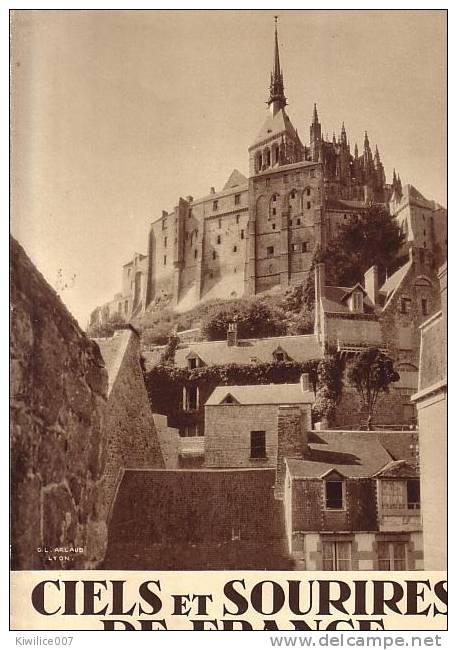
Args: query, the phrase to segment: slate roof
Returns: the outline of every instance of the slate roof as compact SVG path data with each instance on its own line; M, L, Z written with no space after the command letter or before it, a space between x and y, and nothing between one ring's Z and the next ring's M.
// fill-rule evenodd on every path
M231 395L238 403L243 405L276 404L281 405L310 403L314 402L314 395L312 391L303 392L299 383L293 384L281 384L220 386L215 388L206 402L206 406L215 406L221 404L227 395Z
M372 476L393 460L373 432L345 431L312 431L309 438L309 449L303 459L286 458L286 462L292 477L301 478L320 478L330 470L334 469L346 478L364 478Z
M385 306L395 291L401 284L406 276L412 265L412 262L409 260L406 264L401 267L389 277L379 290L381 294L385 295L385 301L384 306Z
M238 169L233 169L228 179L223 188L225 190L240 186L247 186L248 180Z
M289 132L295 139L296 135L295 130L285 110L281 109L273 116L270 112L268 115L262 127L255 140L254 144L268 139L273 136L284 132Z
M228 346L226 341L207 341L192 343L186 347L177 349L175 357L175 364L179 367L187 367L187 359L193 356L197 356L208 366L225 364L229 363L246 364L254 363L251 359L255 359L257 363L269 363L274 362L273 352L279 347L294 361L302 362L322 358L322 352L314 335L294 335L296 336L272 337L257 339L240 339L237 346Z
M358 284L353 287L323 286L323 295L321 298L321 303L325 312L336 313L350 313L355 315L356 317L358 312L351 312L348 305L342 301L346 298L358 287L364 292L364 305L365 307L364 314L374 312L374 306L372 302L361 285Z
M417 478L419 475L419 470L417 460L416 462L404 460L393 460L375 474L375 476L385 478Z

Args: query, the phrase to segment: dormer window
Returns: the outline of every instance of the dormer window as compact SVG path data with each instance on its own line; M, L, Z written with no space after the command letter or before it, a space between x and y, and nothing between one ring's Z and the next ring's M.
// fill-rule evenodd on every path
M351 311L356 312L363 312L363 295L361 291L354 291L351 298Z
M195 356L195 357L188 358L188 369L191 370L196 368L199 367L200 363L199 364L200 360L199 357Z
M218 208L218 201L216 200L214 201L213 202L213 211L216 211Z

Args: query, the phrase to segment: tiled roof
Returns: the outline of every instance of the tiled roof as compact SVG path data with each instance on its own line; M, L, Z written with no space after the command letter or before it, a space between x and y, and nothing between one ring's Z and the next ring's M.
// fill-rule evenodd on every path
M393 460L409 460L416 457L416 452L418 445L418 435L417 431L381 431L377 433L378 439L383 446L389 453Z
M315 478L320 477L333 468L344 476L361 478L370 477L388 464L392 459L386 450L381 444L374 432L344 431L312 431L309 438L309 449L303 459L286 459L291 475L298 478Z
M273 337L258 339L239 339L237 346L228 346L226 341L208 341L192 343L186 347L177 349L175 357L175 364L179 367L187 367L187 359L190 353L197 355L207 366L231 363L245 364L256 362L269 363L274 361L273 352L280 346L292 360L300 362L321 358L322 354L315 335L297 335L295 336Z
M243 405L264 404L297 404L310 403L314 402L314 395L312 391L303 392L299 383L294 384L277 384L255 385L231 386L222 386L216 387L206 402L206 406L213 406L221 404L227 395L231 395L238 403Z
M273 116L270 112L268 115L261 129L256 138L255 143L264 141L273 136L285 132L289 132L294 138L296 135L295 130L285 110L281 109Z

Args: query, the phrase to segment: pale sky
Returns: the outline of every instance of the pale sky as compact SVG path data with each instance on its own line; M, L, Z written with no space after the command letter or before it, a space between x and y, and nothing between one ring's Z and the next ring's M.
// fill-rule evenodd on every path
M324 135L340 132L344 120L352 151L355 141L361 149L366 128L373 149L377 142L389 182L395 166L404 182L411 182L426 196L446 205L446 15L444 11L67 11L16 11L12 20L12 232L49 282L54 286L61 268L64 280L76 275L74 286L64 291L61 297L84 328L91 309L108 300L121 288L121 267L137 252L147 253L148 224L178 203L179 196L207 194L211 185L220 190L234 167L247 174L248 150L264 120L273 52L273 15L279 13L279 41L289 116L307 144L313 105L316 101Z

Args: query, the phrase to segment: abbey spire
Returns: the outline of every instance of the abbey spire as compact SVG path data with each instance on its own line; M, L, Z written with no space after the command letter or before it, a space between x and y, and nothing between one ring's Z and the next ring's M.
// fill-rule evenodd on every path
M280 109L285 107L287 103L284 93L284 87L283 78L280 63L277 27L277 16L275 16L275 27L274 50L273 70L271 74L270 92L270 96L267 102L274 116Z

